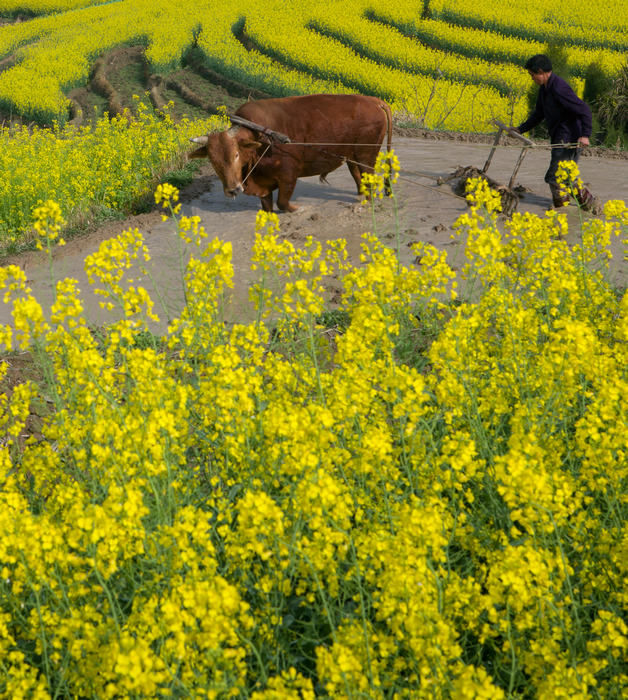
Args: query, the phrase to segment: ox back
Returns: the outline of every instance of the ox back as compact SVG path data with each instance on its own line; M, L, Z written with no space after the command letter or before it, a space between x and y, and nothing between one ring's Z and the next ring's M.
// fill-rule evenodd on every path
M206 137L206 144L193 153L189 157L209 157L222 183L226 196L235 196L239 191L258 196L265 211L273 211L273 191L278 190L277 205L280 210L294 211L296 207L289 202L298 178L317 175L322 178L346 162L359 194L363 172L372 172L380 148L387 135L387 149L391 148L392 120L389 104L378 98L360 95L306 95L247 102L236 111L236 115L269 129L288 135L291 143L281 143L264 134L245 127L233 127L227 131Z

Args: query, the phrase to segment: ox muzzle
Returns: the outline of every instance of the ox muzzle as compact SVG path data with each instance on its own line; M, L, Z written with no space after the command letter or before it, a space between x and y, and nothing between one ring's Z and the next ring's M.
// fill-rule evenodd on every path
M239 194L244 192L244 188L242 183L238 183L235 187L224 186L223 190L225 195L229 197L234 198Z

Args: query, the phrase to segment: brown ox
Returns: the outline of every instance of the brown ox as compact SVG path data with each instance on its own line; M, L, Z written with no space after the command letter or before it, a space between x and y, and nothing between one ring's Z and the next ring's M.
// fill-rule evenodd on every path
M346 162L359 192L363 172L372 172L385 134L389 151L392 132L392 120L390 106L381 99L369 96L340 94L336 95L308 95L246 102L234 114L271 130L287 135L292 143L280 143L259 132L240 126L232 126L229 130L194 139L203 146L190 154L191 158L208 157L223 185L226 196L234 197L240 192L260 197L262 207L266 212L273 209L273 190L278 189L277 205L280 210L294 211L298 208L289 203L298 178L317 175L323 180L326 175Z

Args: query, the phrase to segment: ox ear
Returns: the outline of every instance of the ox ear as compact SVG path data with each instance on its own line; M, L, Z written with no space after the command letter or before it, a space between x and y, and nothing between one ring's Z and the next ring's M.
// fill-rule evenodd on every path
M242 142L238 145L242 148L249 148L256 149L262 146L263 145L260 141L251 140L249 141Z
M188 159L203 158L208 157L208 151L207 146L203 146L199 148L188 154Z
M190 137L190 141L197 144L201 144L201 147L192 152L188 155L188 159L201 158L208 157L208 152L207 147L209 139L207 135L197 137L191 138Z

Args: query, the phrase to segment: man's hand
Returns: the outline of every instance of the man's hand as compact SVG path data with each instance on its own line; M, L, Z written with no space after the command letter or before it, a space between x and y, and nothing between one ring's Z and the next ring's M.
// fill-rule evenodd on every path
M585 136L581 136L578 140L578 144L581 146L589 146L590 144L589 138Z

